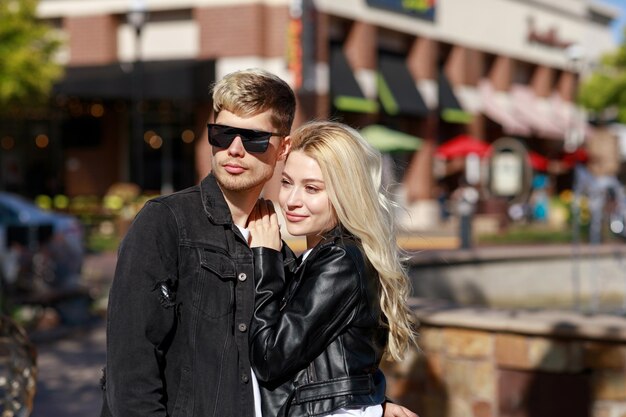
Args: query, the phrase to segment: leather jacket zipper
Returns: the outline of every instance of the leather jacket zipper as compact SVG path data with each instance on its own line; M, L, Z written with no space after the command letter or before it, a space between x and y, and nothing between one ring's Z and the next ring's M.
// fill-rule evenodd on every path
M310 363L308 367L309 382L315 382L317 381L317 377L315 368L313 363Z

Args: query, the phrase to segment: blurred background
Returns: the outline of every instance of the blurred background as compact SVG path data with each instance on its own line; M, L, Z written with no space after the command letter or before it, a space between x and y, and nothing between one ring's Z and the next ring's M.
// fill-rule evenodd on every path
M89 415L99 408L99 368L104 364L104 327L107 294L115 264L115 252L132 219L148 198L193 186L211 170L206 124L212 117L210 85L231 71L260 66L284 78L296 91L298 106L295 127L312 118L332 118L353 126L383 154L385 190L394 198L401 245L407 252L416 313L421 323L423 351L405 364L389 364L390 394L423 416L626 416L626 249L623 245L626 234L626 73L626 0L8 0L0 2L0 277L3 313L13 319L0 327L9 349L0 349L0 358L21 357L21 366L0 365L0 400L1 415ZM263 190L266 198L277 198L278 175ZM285 236L296 251L302 249L302 241Z

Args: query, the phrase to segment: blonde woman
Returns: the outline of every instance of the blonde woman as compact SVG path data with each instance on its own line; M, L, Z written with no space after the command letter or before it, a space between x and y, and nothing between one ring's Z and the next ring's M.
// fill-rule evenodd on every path
M248 222L255 261L255 307L251 330L251 363L261 387L263 416L382 416L385 390L384 376L378 367L385 350L395 359L401 359L406 349L415 339L411 314L405 302L408 292L408 280L399 258L388 202L380 191L381 157L355 130L343 124L325 121L307 123L292 134L292 147L285 165L279 199L289 234L306 237L307 251L288 268L284 268L278 222L271 202L260 201ZM384 415L416 416L405 408L389 405Z

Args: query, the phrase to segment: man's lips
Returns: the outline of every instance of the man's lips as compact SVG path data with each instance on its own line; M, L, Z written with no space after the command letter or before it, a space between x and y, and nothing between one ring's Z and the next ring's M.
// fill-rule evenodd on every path
M290 213L288 212L286 213L285 214L285 218L290 222L299 222L307 218L307 216L303 215L299 215L294 213Z
M224 169L229 173L232 174L239 174L245 171L246 169L240 165L236 164L223 164Z

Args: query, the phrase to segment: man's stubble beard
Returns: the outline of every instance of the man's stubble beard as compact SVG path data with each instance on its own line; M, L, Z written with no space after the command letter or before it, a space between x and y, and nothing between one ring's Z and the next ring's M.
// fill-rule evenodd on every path
M214 170L214 173L216 180L222 189L228 191L239 192L251 190L259 186L263 186L266 182L270 180L273 174L273 170L269 170L264 176L261 172L257 175L247 175L251 172L247 172L241 175L236 176L228 175L230 174L219 170Z

